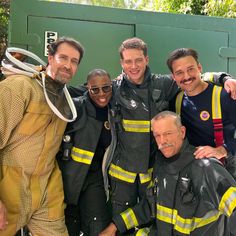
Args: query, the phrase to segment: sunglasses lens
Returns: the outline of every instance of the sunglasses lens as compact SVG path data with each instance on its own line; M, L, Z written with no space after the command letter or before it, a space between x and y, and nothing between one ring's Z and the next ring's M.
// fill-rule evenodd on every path
M103 93L107 93L111 91L111 86L109 85L106 86L94 88L91 88L90 90L92 94L99 94L100 90L104 91L103 92Z
M100 90L99 88L91 88L90 91L94 94L98 94Z
M103 88L102 86L102 91L105 93L107 93L111 91L111 86L104 86Z

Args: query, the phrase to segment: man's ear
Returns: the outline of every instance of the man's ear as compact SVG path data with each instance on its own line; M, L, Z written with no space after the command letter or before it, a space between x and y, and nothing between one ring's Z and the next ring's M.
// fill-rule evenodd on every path
M199 62L198 64L198 68L200 72L201 74L202 72L202 66Z
M48 64L50 64L51 59L52 61L53 56L52 55L48 55Z
M183 138L184 139L186 134L186 130L185 126L181 126L182 139Z
M175 80L174 74L172 73L170 74L173 80Z

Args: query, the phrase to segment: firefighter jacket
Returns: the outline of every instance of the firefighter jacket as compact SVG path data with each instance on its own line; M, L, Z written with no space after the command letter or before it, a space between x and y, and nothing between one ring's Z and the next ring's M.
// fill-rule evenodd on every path
M117 140L118 140L116 148L109 171L109 175L120 180L133 183L138 173L142 184L150 180L150 173L147 175L149 168L152 167L154 155L152 155L155 143L151 133L150 122L153 116L162 111L168 109L170 99L174 97L178 90L177 86L170 76L158 76L151 73L149 68L147 67L143 83L139 85L136 85L131 82L124 76L122 80L118 81L113 85L114 89L114 100L115 100L118 112L116 122L120 124L120 128L117 132Z
M158 157L159 159L155 165L153 187L148 188L146 197L137 205L133 209L130 208L113 219L119 230L123 232L127 229L150 221L154 216L156 221L155 233L150 235L180 236L185 235L200 236L207 236L211 235L218 236L232 236L236 235L236 230L234 225L236 221L236 182L232 177L225 169L220 162L214 159L204 159L196 160L193 155L194 147L190 145L185 141L179 154L174 156L169 159L164 159L164 157Z
M96 118L96 111L95 106L88 97L87 93L83 96L81 96L73 99L76 107L78 116L76 120L72 123L68 124L61 147L61 151L58 156L60 168L62 172L65 196L65 202L68 204L72 204L77 205L80 193L84 183L87 175L91 167L102 129L105 123L97 119ZM113 144L114 140L112 137L112 142L106 152L106 156L111 155L110 153L114 151ZM104 167L103 173L104 177L104 182L106 185L106 191L108 188L107 175ZM111 120L108 114L108 118L111 130L112 136L115 135L111 124ZM69 141L67 140L69 137Z
M22 75L11 75L1 82L0 91L1 106L0 107L0 166L1 170L0 175L0 199L5 204L7 211L7 217L9 224L16 223L20 228L27 224L30 217L46 203L47 208L44 207L45 217L52 221L64 216L63 189L61 175L57 164L55 161L55 156L58 151L65 128L66 123L55 115L48 105L44 96L42 88L35 79ZM61 89L59 84L52 80L51 83L53 84L51 92L57 93Z

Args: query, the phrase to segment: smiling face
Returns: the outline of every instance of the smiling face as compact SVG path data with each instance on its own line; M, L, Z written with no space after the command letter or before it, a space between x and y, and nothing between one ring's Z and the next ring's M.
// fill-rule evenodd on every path
M142 49L125 49L122 53L121 65L122 65L123 70L127 76L130 81L135 84L140 84L143 82L144 78L144 74L149 61L148 56L145 56Z
M63 84L68 83L72 78L75 74L78 68L80 57L80 53L75 47L65 42L59 45L55 54L53 55L49 55L48 58L48 65L46 69L46 73L53 79Z
M193 96L197 94L202 91L202 86L204 82L202 82L201 77L202 68L201 64L196 61L192 56L186 56L180 58L173 61L172 66L172 74L174 79L179 87L187 93L187 95Z
M158 146L158 148L166 158L170 158L179 152L183 143L185 135L185 127L183 126L177 125L176 121L176 117L170 116L166 117L164 117L157 120L152 121L152 128L154 137Z
M89 95L93 102L99 107L103 107L107 106L111 98L112 94L112 87L110 78L106 75L97 75L93 76L89 79L87 84Z

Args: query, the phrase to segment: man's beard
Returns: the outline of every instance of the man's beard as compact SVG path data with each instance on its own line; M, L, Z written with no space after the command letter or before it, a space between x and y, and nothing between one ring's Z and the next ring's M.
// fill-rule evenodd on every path
M57 74L56 78L55 76L55 81L56 81L61 84L66 84L69 80L67 78L63 77L59 74Z
M71 70L69 69L62 68L64 69L59 69L57 72L55 79L55 81L56 81L62 84L65 84L71 80L72 76ZM64 77L62 76L60 72L68 73L68 76Z

